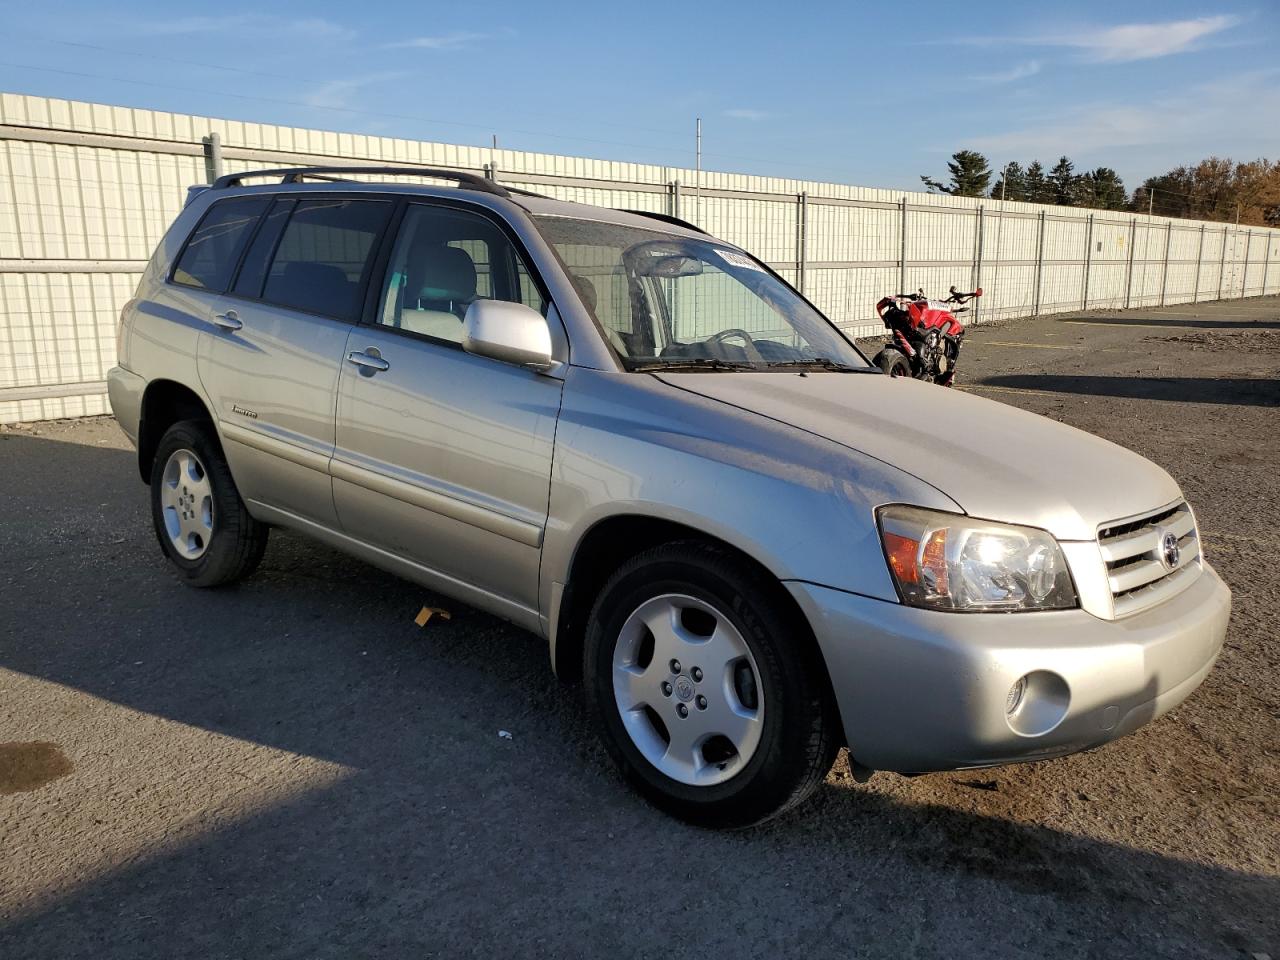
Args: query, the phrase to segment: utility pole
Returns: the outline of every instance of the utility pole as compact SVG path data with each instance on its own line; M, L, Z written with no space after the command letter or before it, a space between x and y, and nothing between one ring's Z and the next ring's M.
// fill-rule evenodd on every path
M1153 210L1154 192L1155 192L1153 188L1148 188L1149 206L1149 210L1148 212L1149 218L1153 216Z

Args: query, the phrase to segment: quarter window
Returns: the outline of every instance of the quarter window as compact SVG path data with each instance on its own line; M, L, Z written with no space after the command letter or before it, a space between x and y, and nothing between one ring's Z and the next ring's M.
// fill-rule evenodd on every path
M319 199L298 201L281 236L262 291L262 299L275 304L351 321L358 319L363 279L375 252L376 242L390 215L392 204L384 201L366 200Z
M227 289L241 254L259 218L270 202L270 197L257 196L220 200L211 205L185 247L173 272L172 279L177 283L221 293Z

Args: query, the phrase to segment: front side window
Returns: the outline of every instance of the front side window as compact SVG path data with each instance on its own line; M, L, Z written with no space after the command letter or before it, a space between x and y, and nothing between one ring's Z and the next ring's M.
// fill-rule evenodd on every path
M259 218L271 201L269 197L257 196L220 200L211 205L185 247L174 269L172 279L177 283L221 293L227 289L243 250Z
M557 251L582 299L628 370L677 365L764 370L790 366L847 369L871 369L866 360L830 322L753 258L714 241L604 222L545 216L535 218L540 230Z
M376 243L391 214L393 203L378 200L332 199L299 200L293 209L277 245L262 291L262 299L274 304L354 322L360 314L363 279L376 251Z
M414 204L409 207L402 222L383 287L377 318L382 325L454 343L461 343L466 310L476 299L495 299L523 303L545 315L547 305L517 250L500 228L486 217L453 208Z

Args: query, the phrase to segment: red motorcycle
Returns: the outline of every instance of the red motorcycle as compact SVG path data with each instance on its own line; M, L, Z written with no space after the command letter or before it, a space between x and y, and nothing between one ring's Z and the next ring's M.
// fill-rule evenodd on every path
M952 386L965 328L955 315L968 310L964 304L982 295L981 287L972 293L960 293L952 285L948 299L939 301L927 299L923 291L886 297L877 303L876 311L892 335L873 361L890 377L911 377L945 386Z

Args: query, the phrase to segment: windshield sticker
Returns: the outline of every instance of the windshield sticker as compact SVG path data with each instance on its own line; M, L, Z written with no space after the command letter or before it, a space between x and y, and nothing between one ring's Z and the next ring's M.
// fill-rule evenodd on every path
M748 257L738 252L729 250L718 249L716 251L725 262L732 266L753 270L759 272L765 272L758 264Z

